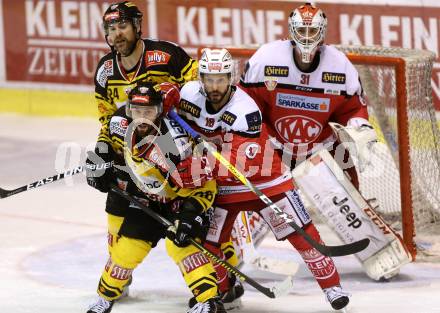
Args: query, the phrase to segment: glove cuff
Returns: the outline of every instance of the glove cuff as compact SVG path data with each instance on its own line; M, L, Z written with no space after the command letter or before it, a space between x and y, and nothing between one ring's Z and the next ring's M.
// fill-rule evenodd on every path
M190 197L185 199L182 204L179 211L181 212L178 214L182 217L187 217L194 218L195 216L199 215L203 212L204 208L202 204L198 201L195 199Z

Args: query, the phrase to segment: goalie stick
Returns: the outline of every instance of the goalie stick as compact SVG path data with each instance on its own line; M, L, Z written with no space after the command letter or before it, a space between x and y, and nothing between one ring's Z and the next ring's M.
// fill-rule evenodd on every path
M281 218L287 223L296 231L303 236L306 241L324 255L334 257L354 254L363 250L369 245L370 240L366 238L350 243L337 246L329 246L321 244L312 239L301 227L296 224L292 218L291 218L259 189L255 186L212 146L205 141L199 133L198 133L173 110L170 110L168 114L173 119L191 135L196 142L200 143L218 160L239 180L261 199L264 203L270 207L277 216Z
M0 189L0 199L2 199L22 192L37 188L62 179L66 177L72 176L79 173L83 172L84 168L83 166L78 166L78 167L71 169L70 169L66 171L49 177L43 178L39 180L20 187L12 190L8 190L1 188Z
M260 284L227 262L221 259L192 238L190 240L191 244L197 248L205 255L215 262L221 265L231 273L237 276L242 281L247 283L265 295L270 298L276 298L288 292L293 287L293 280L291 276L287 277L284 281L275 284L271 287L265 287ZM111 190L133 203L154 219L166 227L175 227L172 223L161 215L146 206L140 201L126 192L120 189L116 186L112 186Z

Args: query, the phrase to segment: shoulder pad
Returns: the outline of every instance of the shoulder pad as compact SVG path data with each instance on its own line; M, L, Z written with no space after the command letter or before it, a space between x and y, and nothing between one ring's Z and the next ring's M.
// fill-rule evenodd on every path
M113 76L114 72L114 63L112 58L108 58L109 56L111 57L111 55L106 55L102 60L101 58L101 63L96 72L95 80L101 87L105 88L107 83L108 77Z
M179 110L189 114L197 119L201 116L202 108L200 105L202 101L204 103L205 99L200 93L200 86L199 82L195 81L190 81L183 86L180 92L181 100L179 106Z
M109 125L109 132L110 136L116 135L121 137L124 138L128 128L129 122L125 117L117 115L114 115L111 119Z
M199 81L189 81L182 87L180 91L181 97L186 99L191 100L193 96L199 93L200 89L200 85Z
M357 70L352 63L344 53L337 49L333 46L329 45L325 45L322 47L325 54L325 62L328 62L332 67L336 69L337 73L329 73L342 76L346 91L347 95L362 95L362 87L359 80L359 75Z
M261 113L256 103L249 95L239 88L237 88L236 92L229 103L227 109L223 112L225 113L221 116L221 120L228 125L231 126L231 130L235 131L253 133L257 133L261 131L262 118Z

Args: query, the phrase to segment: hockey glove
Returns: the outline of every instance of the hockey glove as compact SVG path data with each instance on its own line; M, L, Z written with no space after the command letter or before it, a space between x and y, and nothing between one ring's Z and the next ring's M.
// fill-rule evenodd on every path
M173 226L170 226L167 231L167 237L174 242L175 245L181 248L188 246L190 243L190 239L196 236L198 236L203 226L203 218L199 215L202 214L202 208L198 201L192 198L188 198L184 200Z
M357 120L364 120L362 119L353 119L349 121L346 127L336 123L329 122L329 123L338 139L350 153L351 156L355 161L361 174L367 167L371 165L371 159L374 152L375 145L378 141L376 133L373 127L366 121L362 124Z
M167 82L164 82L160 84L160 86L163 104L163 112L166 113L171 109L174 107L177 108L179 104L180 100L180 93L178 85Z
M203 186L206 182L213 179L212 171L209 165L208 158L205 156L195 157L197 156L190 156L178 164L177 163L175 171L171 174L171 178L173 182L181 188L187 188L192 189Z
M113 168L114 163L113 158L113 149L103 142L98 142L96 146L95 151L87 151L88 156L86 162L86 173L87 181L88 185L100 191L105 193L110 190L110 186L114 179Z

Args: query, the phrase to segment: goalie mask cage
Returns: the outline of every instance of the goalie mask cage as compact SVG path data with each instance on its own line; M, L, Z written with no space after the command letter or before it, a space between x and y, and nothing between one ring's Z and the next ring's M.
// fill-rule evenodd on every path
M334 46L345 53L358 70L367 99L370 119L384 145L375 145L372 158L372 164L363 173L359 173L360 191L366 199L375 199L371 202L376 210L392 227L401 232L405 244L413 256L420 260L440 260L440 133L432 100L431 77L435 55L428 51L397 48L354 46ZM256 48L228 48L236 64L235 82L237 81L248 59L255 52ZM198 49L199 58L202 49Z

